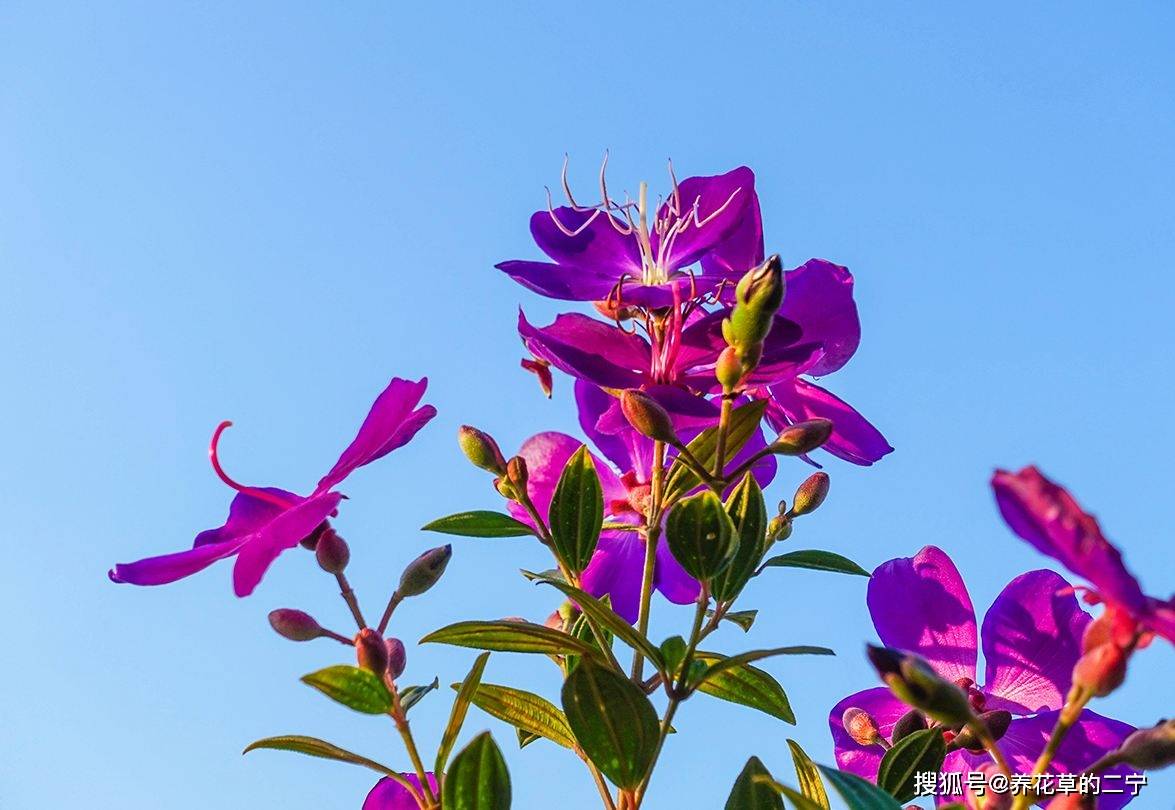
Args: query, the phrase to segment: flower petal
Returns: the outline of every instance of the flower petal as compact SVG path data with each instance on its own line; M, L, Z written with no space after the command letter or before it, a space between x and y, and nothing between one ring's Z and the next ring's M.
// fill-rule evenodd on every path
M1003 589L985 616L982 627L982 643L986 664L984 693L988 696L988 709L1005 709L1017 714L1028 714L1060 708L1070 687L1072 670L1081 654L1081 638L1091 618L1080 606L1068 582L1052 571L1037 570L1019 576Z
M700 592L700 584L690 576L671 553L663 532L657 546L654 576L654 587L671 602L679 605L692 603L697 600Z
M265 572L281 552L294 547L334 511L343 497L338 492L327 492L310 497L300 504L285 511L254 534L248 536L238 555L233 574L234 591L239 598L251 594L261 580Z
M591 268L545 262L513 260L500 263L495 267L525 287L546 297L562 300L581 301L603 300L607 298L620 278L617 274L606 268Z
M689 177L680 183L675 193L658 211L657 220L683 223L676 233L663 261L667 269L674 270L689 266L720 246L733 234L739 234L741 248L745 255L747 234L740 226L749 217L758 216L758 202L754 187L754 173L747 167L743 166L721 175ZM654 232L651 240L655 256L660 249L662 236ZM733 244L727 259L739 262L743 260ZM699 228L697 222L705 223Z
M643 569L644 543L636 532L605 531L601 536L592 560L581 576L581 584L588 593L597 597L609 596L613 610L630 623L635 623L638 618L641 584Z
M389 777L384 777L374 786L365 799L362 810L417 810L418 806L411 793L400 784ZM415 773L403 773L402 776L419 790L421 786L420 780ZM435 776L431 773L425 773L434 796L439 792Z
M823 344L823 358L808 371L818 377L839 369L851 358L860 342L860 325L856 305L853 299L853 277L847 268L819 259L813 259L785 274L786 292L779 314L793 321L802 328L804 342L817 341Z
M525 345L535 356L548 362L568 374L606 388L637 388L646 380L651 358L649 345L642 338L578 313L559 315L551 325L541 328L531 326L520 309L518 329Z
M568 207L561 207L551 211L543 210L531 215L530 231L538 247L558 264L589 268L593 271L607 270L611 276L611 284L615 284L625 273L640 279L642 265L639 247L635 233L623 234L613 225L607 212L594 210L578 210ZM566 231L579 232L569 236Z
M574 387L580 426L589 439L621 472L636 471L639 477L643 473L637 466L644 462L644 481L648 478L649 470L647 459L651 459L652 441L632 430L626 421L614 431L602 430L600 424L604 415L614 411L619 414L619 400L597 386L582 380L577 380Z
M219 542L205 543L189 550L145 559L130 563L117 565L107 573L113 582L139 585L158 585L167 584L197 573L219 560L235 554L247 542L249 535Z
M1148 596L1146 609L1143 616L1143 624L1146 629L1166 639L1175 645L1175 596L1165 602Z
M976 677L977 633L974 609L965 585L954 564L944 551L934 546L925 546L914 558L900 558L884 563L876 569L869 583L867 601L879 637L886 645L916 653L926 659L940 676L952 680Z
M518 454L526 461L528 474L527 491L536 510L545 520L548 516L551 502L561 474L571 456L585 443L564 433L549 431L530 436L522 445ZM593 454L592 458L601 484L605 505L612 500L626 497L626 490L612 469L603 461ZM510 502L508 509L514 517L530 525L531 519L524 509L515 502Z
M781 430L788 424L814 418L824 418L832 421L834 428L832 437L820 448L848 462L863 466L869 466L894 450L883 435L858 412L845 402L826 390L807 381L797 378L769 387L771 397L767 411L767 420L777 430Z
M415 382L394 377L383 392L378 396L355 438L343 452L334 466L319 482L316 493L325 492L338 484L355 469L380 458L410 441L421 428L436 415L436 410L430 404L415 410L427 387L427 377Z
M237 493L230 505L229 516L223 526L201 532L195 538L194 547L231 540L254 532L276 517L284 510L273 502L251 495L248 490ZM293 493L274 487L255 488L288 502L291 507L306 499Z
M875 720L883 737L890 740L895 723L910 710L885 687L877 687L853 694L837 703L830 712L829 725L834 742L835 756L838 767L875 783L881 760L885 752L880 745L862 746L853 740L843 726L843 714L850 708L858 708L867 712Z
M744 274L765 261L762 219L758 197L752 191L751 203L736 225L712 251L701 258L701 262L705 275L729 279L735 282Z

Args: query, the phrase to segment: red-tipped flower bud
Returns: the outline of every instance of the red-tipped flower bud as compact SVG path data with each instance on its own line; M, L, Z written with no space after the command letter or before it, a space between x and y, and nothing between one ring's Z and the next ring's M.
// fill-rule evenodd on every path
M745 375L745 370L736 350L728 345L720 354L715 367L715 375L724 392L729 393L735 390Z
M458 442L461 449L466 456L475 466L498 475L504 475L506 471L506 462L496 441L489 435L473 427L462 425L458 431Z
M389 655L386 644L376 631L370 628L364 628L355 637L354 642L359 666L382 676L388 667Z
M436 584L442 576L451 556L451 545L445 545L425 552L408 565L403 572L397 589L401 596L406 597L416 596L424 593Z
M842 715L842 724L845 730L854 741L860 745L867 746L876 744L882 739L876 721L869 713L862 709L850 706Z
M1096 697L1104 697L1114 691L1125 681L1128 655L1114 643L1106 643L1098 646L1085 653L1078 661L1073 670L1073 684L1086 689Z
M791 513L793 517L812 513L822 504L828 495L830 484L829 474L822 472L818 472L813 474L798 487L794 495Z
M406 666L406 648L402 641L393 637L389 637L385 639L388 660L387 665L387 671L390 677L394 680L404 673Z
M323 570L329 573L336 574L342 573L348 565L350 557L349 547L345 540L332 529L327 530L321 535L315 548L315 552L318 563Z
M637 432L649 438L676 446L679 442L669 414L656 400L636 388L623 391L620 397L621 412Z
M271 625L278 634L290 640L301 642L312 640L324 636L324 630L313 617L302 611L294 609L276 609L269 613L268 618Z
M527 463L522 456L514 456L509 461L507 465L507 477L511 485L520 492L526 490L529 475Z
M817 449L825 443L831 435L833 430L833 425L830 420L819 418L798 422L783 429L769 448L771 452L784 455L804 455Z

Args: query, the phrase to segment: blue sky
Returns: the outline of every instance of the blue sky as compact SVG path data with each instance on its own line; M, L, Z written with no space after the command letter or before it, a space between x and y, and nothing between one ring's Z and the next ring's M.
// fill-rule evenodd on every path
M0 6L0 313L6 566L0 596L7 638L0 716L0 807L357 808L373 780L361 769L274 753L237 754L249 740L283 731L313 734L393 764L403 764L389 724L346 712L297 683L297 676L338 660L341 647L288 644L269 632L264 615L275 606L301 607L342 629L346 610L305 555L284 557L252 598L234 599L227 565L166 589L117 588L104 578L110 563L183 548L197 530L220 524L228 494L206 465L205 442L219 419L233 418L224 461L240 479L306 490L332 462L389 376L428 376L440 417L409 447L353 476L339 530L352 542L354 586L376 611L405 563L436 540L416 528L442 513L497 505L484 477L459 458L453 434L461 422L490 429L508 450L537 429L576 429L566 378L549 403L518 365L517 305L540 320L556 311L492 269L501 259L537 257L525 226L569 152L574 180L587 187L606 148L617 188L661 181L667 157L684 177L747 164L756 169L769 247L793 264L821 255L855 271L865 339L853 362L827 382L883 428L898 452L869 470L831 462L832 497L791 543L841 551L869 567L934 542L954 555L980 612L1014 575L1048 564L1002 528L985 483L993 467L1038 462L1095 510L1151 593L1171 590L1171 313L1175 308L1175 73L1169 4L994 4L949 10L938 4L632 4L621 6L330 3L74 4L8 2ZM861 579L779 571L754 583L744 601L763 612L749 639L726 630L724 648L826 642L840 657L770 663L797 708L798 728L703 698L686 704L653 789L653 807L718 807L747 755L758 753L779 776L790 776L787 736L828 762L827 707L873 682L860 650L872 638ZM459 617L545 616L550 600L515 574L544 563L538 548L519 541L463 541L436 591L402 606L394 630L409 641L409 680L459 681L474 655L410 642ZM468 731L489 726L506 746L520 807L594 808L591 784L572 760L545 743L513 751L507 728L473 712ZM1159 643L1138 658L1127 692L1102 702L1099 711L1141 725L1170 714L1171 646ZM505 655L492 658L486 678L556 695L552 669ZM441 693L413 710L427 748L436 741L449 700ZM1168 773L1134 807L1163 808L1175 781ZM688 617L661 605L653 634L679 632ZM787 465L769 496L783 498L808 471Z

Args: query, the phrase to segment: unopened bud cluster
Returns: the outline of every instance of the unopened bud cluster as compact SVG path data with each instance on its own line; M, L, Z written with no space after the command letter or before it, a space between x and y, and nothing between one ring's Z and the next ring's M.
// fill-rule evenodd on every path
M735 304L730 315L722 322L722 333L729 347L719 358L715 371L716 377L726 393L734 391L744 378L757 367L762 357L764 342L772 326L776 314L783 300L785 288L781 262L777 255L772 255L761 265L746 273L735 287Z

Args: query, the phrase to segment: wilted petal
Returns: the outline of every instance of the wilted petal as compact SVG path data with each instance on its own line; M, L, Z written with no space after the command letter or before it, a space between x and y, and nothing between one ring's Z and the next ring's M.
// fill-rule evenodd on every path
M307 536L336 509L342 497L339 492L326 492L309 498L298 505L285 511L255 533L248 536L238 555L233 574L234 591L239 598L252 593L268 568L281 552L294 547Z
M830 392L805 380L795 379L769 387L771 397L767 412L767 419L777 431L789 424L813 418L823 418L832 421L834 428L833 434L821 448L835 456L851 463L869 467L893 450L882 434L857 411Z
M851 695L834 706L829 715L829 726L834 741L835 757L838 767L870 781L876 781L879 766L885 751L880 745L862 746L853 740L843 726L843 714L850 708L858 708L868 713L877 723L881 736L891 740L894 724L911 709L893 696L888 688L877 687Z
M418 806L411 793L404 787L389 777L384 777L372 788L365 800L361 810L417 810ZM416 774L400 774L419 791L422 784ZM435 776L431 773L425 773L431 789L436 796L438 788Z
M644 542L636 532L605 531L601 535L598 545L590 563L581 576L581 584L588 593L597 597L609 596L613 610L630 623L635 623L638 618L641 584L643 572Z
M658 219L689 219L672 240L665 263L669 270L687 267L717 248L734 233L739 232L742 241L746 242L746 235L738 228L749 215L752 209L758 214L758 202L754 187L754 173L744 165L722 175L689 177L678 185L676 199L668 200L658 211ZM654 256L659 252L660 238L655 232L651 237ZM741 257L732 253L729 259L741 261ZM706 223L699 228L695 223L700 221ZM671 209L670 202L676 210L676 216Z
M927 545L914 558L900 558L884 563L876 569L869 583L867 601L874 624L880 638L886 645L916 653L926 659L940 676L952 680L976 677L977 633L974 610L964 582L951 559L939 548Z
M1091 619L1081 608L1068 582L1052 571L1036 570L1017 577L1000 593L984 618L981 635L986 667L986 682L983 689L988 698L987 709L1006 709L1016 714L1028 714L1060 708L1070 687L1072 670L1081 654L1081 638Z
M586 380L605 388L637 388L646 380L651 358L649 345L642 338L578 313L559 315L551 325L541 328L531 325L520 310L518 329L525 345L537 357L547 361L569 375Z
M427 387L427 377L415 382L394 377L376 400L355 438L342 454L330 472L320 480L316 492L325 492L338 484L355 469L371 462L406 444L437 413L433 406L427 405L415 410Z
M803 331L803 341L819 341L823 347L823 358L808 371L814 375L823 375L839 369L851 358L860 342L860 325L856 305L853 299L853 278L847 268L819 259L813 259L785 274L786 292L779 314L797 323Z

